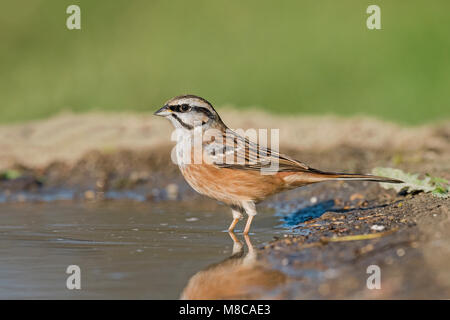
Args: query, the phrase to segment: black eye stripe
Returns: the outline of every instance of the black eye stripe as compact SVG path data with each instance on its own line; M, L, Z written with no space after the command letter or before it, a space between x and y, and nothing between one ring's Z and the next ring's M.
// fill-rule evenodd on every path
M180 112L180 106L178 105L170 105L169 108L170 110L176 112Z
M172 105L168 106L171 111L178 112L196 111L205 114L208 118L213 119L215 118L213 113L208 109L204 107L192 106L187 105L189 104L184 104L180 105Z
M170 110L171 110L175 112L186 112L190 110L192 108L187 104L184 104L180 105L172 105L168 106Z

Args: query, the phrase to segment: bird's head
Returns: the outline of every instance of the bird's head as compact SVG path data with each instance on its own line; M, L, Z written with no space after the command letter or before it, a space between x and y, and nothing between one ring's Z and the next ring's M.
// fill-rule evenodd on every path
M196 127L200 126L206 129L224 126L223 123L218 114L208 101L200 97L192 95L184 95L173 98L166 102L164 106L154 113L156 115L166 117L171 121L175 128L178 128L188 130L192 130Z

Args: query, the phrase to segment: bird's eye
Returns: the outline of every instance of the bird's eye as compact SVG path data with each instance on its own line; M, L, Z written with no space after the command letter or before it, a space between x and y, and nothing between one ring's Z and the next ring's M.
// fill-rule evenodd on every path
M184 104L180 106L180 111L182 112L186 112L190 110L191 108L189 105L185 104Z

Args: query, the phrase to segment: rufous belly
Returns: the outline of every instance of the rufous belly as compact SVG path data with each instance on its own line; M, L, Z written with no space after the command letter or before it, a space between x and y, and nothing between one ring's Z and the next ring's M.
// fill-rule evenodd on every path
M243 201L253 201L258 202L273 194L287 188L286 187L284 180L276 174L274 175L263 175L258 171L229 169L227 168L219 168L213 165L201 164L190 164L180 166L181 171L186 180L193 189L202 194L228 204L239 204Z

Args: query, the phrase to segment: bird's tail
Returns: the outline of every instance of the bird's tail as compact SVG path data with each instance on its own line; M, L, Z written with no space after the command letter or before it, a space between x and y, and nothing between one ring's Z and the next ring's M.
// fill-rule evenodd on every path
M284 178L287 183L292 186L299 186L307 184L333 180L336 181L370 181L386 183L404 183L403 181L396 179L386 177L370 175L362 174L341 173L329 172L325 172L315 169L309 168L307 171L290 174Z
M380 176L368 175L362 174L358 174L336 173L328 173L326 172L320 175L323 180L344 180L365 181L370 181L388 183L404 183L403 181L396 179Z
M388 183L404 183L403 181L396 179L386 177L370 175L362 174L345 173L325 172L318 170L312 169L310 173L312 179L317 179L317 182L331 180L362 181L370 181Z

